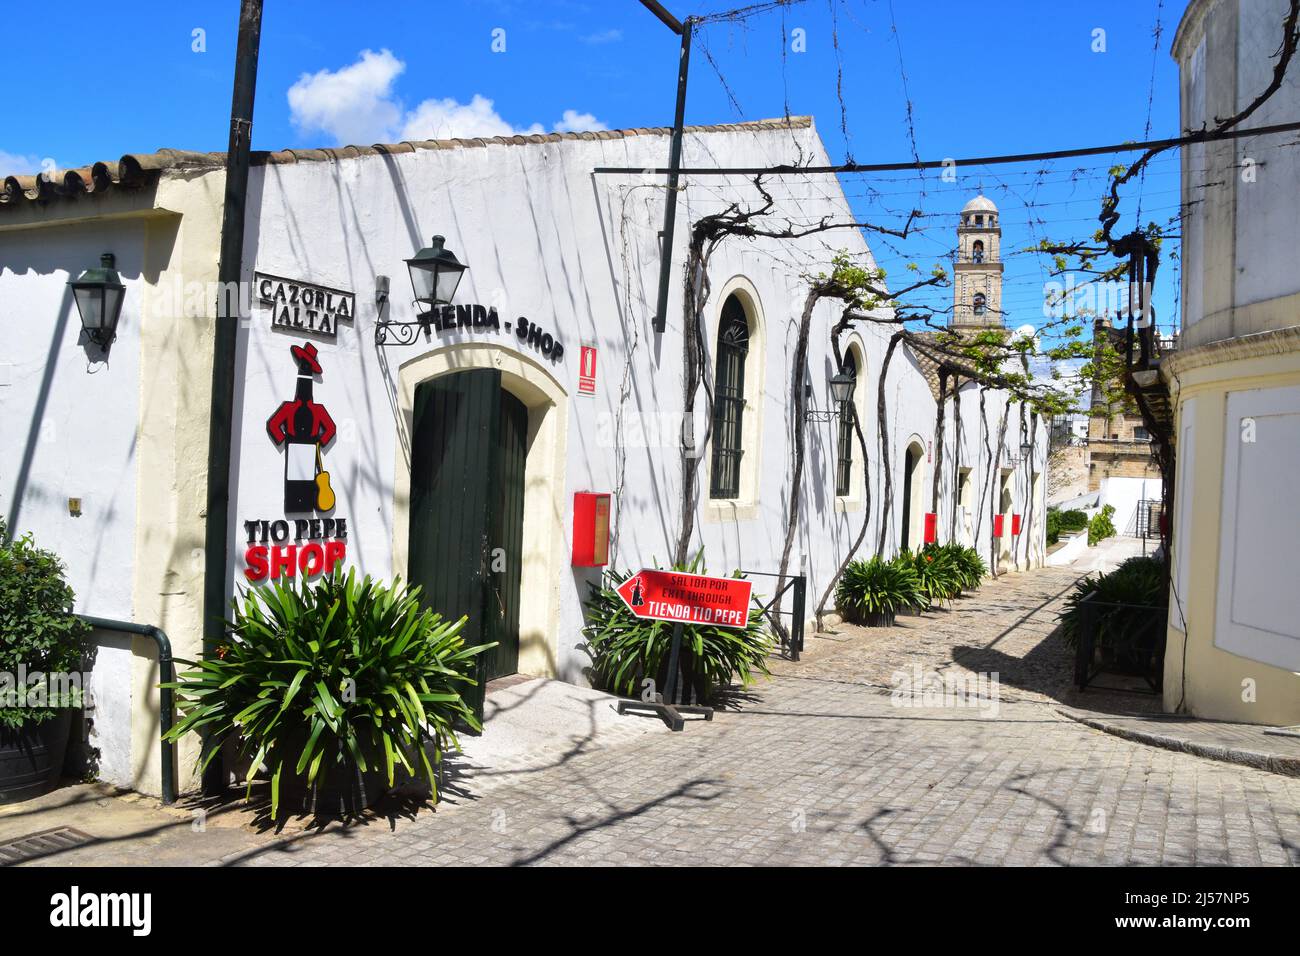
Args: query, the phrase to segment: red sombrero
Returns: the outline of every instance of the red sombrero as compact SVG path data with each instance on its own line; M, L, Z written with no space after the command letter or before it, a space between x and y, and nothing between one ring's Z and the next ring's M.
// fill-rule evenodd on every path
M295 345L291 347L291 352L294 358L299 362L300 366L316 374L320 374L322 370L317 357L317 349L313 343L308 342L303 346Z

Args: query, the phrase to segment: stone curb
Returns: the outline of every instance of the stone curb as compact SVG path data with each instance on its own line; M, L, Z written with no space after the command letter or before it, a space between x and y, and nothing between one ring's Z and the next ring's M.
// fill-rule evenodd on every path
M1094 729L1134 742L1189 754L1217 761L1232 763L1287 776L1300 777L1300 758L1259 751L1214 745L1131 728L1057 706L1056 711L1063 716Z

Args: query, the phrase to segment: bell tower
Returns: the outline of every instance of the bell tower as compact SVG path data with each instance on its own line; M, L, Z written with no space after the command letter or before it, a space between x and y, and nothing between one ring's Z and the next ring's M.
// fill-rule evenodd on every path
M1000 255L1000 231L998 209L992 201L980 194L966 203L960 214L953 283L954 305L950 328L978 330L1004 328L1001 298L1003 265Z

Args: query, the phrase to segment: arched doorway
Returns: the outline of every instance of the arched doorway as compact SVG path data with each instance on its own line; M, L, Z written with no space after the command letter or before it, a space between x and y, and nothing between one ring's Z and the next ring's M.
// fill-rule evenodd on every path
M924 449L918 441L913 441L908 444L904 459L902 506L900 546L912 550L922 547L924 534Z
M478 695L487 680L515 673L518 668L525 468L528 451L529 417L525 403L502 387L501 372L490 367L460 371L418 384L415 392L411 438L411 467L408 575L410 582L422 588L424 603L448 619L469 618L462 634L468 645L495 642L498 646L480 657Z
M1013 472L1009 469L1002 469L1000 480L1000 492L998 509L1003 519L1002 535L997 543L1000 562L1009 562L1013 559L1012 551L1014 539L1012 533L1014 499L1013 492Z

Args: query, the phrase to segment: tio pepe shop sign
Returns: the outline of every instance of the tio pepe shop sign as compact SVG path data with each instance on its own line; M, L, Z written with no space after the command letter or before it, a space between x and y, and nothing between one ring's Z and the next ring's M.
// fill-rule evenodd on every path
M640 618L686 623L742 628L747 625L753 584L747 580L650 569L644 569L623 582L616 590L633 614Z

